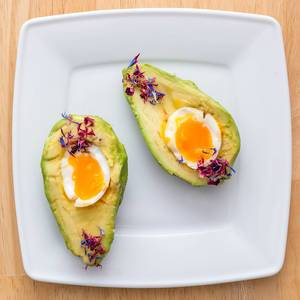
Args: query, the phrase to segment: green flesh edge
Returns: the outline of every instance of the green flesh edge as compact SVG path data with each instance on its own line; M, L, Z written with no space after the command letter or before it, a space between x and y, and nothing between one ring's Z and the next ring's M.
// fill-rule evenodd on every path
M198 172L190 168L184 164L179 164L174 155L167 146L162 136L162 123L167 121L168 118L173 112L181 107L192 107L203 111L212 115L217 121L222 133L222 144L218 156L228 161L232 166L240 150L240 138L238 129L234 120L230 114L223 106L199 89L195 83L189 80L184 80L167 72L148 64L139 64L141 71L145 72L145 75L149 78L155 77L158 84L156 88L159 92L163 92L165 95L159 104L153 105L148 102L144 103L143 99L140 97L140 93L137 88L133 96L129 96L124 92L127 86L126 79L126 73L132 74L136 66L123 69L123 86L124 94L136 119L146 143L152 154L161 167L167 171L170 175L175 175L189 183L195 186L202 186L207 185L207 178L200 178Z
M127 155L124 147L120 142L109 124L98 116L89 116L95 120L94 130L96 137L93 144L99 148L105 156L109 165L111 175L110 184L106 192L101 199L94 204L90 206L80 208L74 206L74 201L68 199L64 192L63 181L60 164L66 150L60 146L59 140L61 133L60 129L63 128L65 133L74 128L74 124L71 125L67 120L63 119L57 122L53 127L45 143L41 160L41 166L44 182L44 191L56 220L67 247L75 255L81 257L84 263L88 265L100 264L101 259L98 259L91 263L80 244L82 239L82 230L93 235L99 235L99 228L103 229L105 234L102 240L102 244L105 250L105 254L109 252L114 236L115 221L118 209L122 199L126 184L128 171L127 160ZM71 115L74 121L82 122L85 116L75 115Z

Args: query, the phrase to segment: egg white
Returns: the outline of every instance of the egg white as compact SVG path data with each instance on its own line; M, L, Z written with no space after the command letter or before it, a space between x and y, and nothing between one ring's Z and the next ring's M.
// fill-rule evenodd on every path
M209 130L211 134L213 147L216 151L213 156L208 159L204 161L204 165L206 165L212 160L216 158L220 149L222 140L221 137L221 132L217 122L211 114L204 114L201 110L189 107L182 107L177 110L170 115L167 122L165 130L165 136L168 141L167 145L174 155L178 161L184 163L188 166L193 169L197 169L197 162L193 162L188 160L181 154L176 145L176 139L175 137L177 129L177 119L186 115L190 115L196 120L205 124Z
M69 200L75 200L74 207L84 207L89 206L97 202L105 193L109 185L110 179L110 170L106 158L102 152L99 148L95 146L91 146L89 149L89 153L98 163L102 170L104 177L104 185L101 191L95 196L91 198L84 200L78 197L75 192L75 185L72 177L74 169L68 162L70 155L67 151L64 156L64 157L61 161L61 169L63 180L63 184L64 190L66 195ZM79 153L75 155L83 155Z

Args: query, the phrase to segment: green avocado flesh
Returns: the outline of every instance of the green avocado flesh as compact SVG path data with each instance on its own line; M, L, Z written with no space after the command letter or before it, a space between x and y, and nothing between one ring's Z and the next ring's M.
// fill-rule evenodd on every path
M127 155L124 146L120 143L111 126L105 121L99 117L95 116L91 116L95 121L94 128L95 136L92 141L95 146L99 147L106 158L110 169L110 183L108 188L102 198L93 205L85 207L74 207L74 201L68 199L64 192L63 181L61 170L61 161L66 151L59 142L61 135L61 128L65 132L76 129L76 125L64 119L57 122L52 129L45 143L42 155L41 165L44 182L44 188L49 204L59 226L60 231L64 238L66 245L72 252L75 256L80 256L85 264L90 265L100 264L102 257L90 263L87 255L81 246L82 234L83 230L88 233L95 236L99 235L99 228L104 229L104 235L102 239L102 245L104 249L104 256L109 250L114 237L114 231L116 215L122 198L127 180ZM82 122L85 116L72 115L73 121Z
M132 74L135 68L135 65L129 68L123 69L123 84L124 94L138 123L144 138L152 154L160 165L171 175L175 175L189 183L196 186L200 186L207 185L207 179L199 177L197 170L193 170L184 164L180 164L176 159L174 155L169 149L163 137L163 130L168 118L173 112L182 107L190 107L198 109L213 116L218 123L222 136L222 142L218 157L225 159L232 165L237 157L240 147L240 138L237 126L229 112L217 102L203 92L191 81L181 79L167 72L148 64L139 64L139 67L149 79L155 77L157 85L156 90L165 94L160 103L153 105L148 102L144 103L143 99L140 96L140 91L136 90L132 96L127 95L125 91L127 84L126 79L127 73Z

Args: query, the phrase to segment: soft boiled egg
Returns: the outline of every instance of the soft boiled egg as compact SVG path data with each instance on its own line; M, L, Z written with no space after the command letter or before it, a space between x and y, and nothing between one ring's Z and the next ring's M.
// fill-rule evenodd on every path
M105 157L99 148L95 146L91 146L88 153L77 153L75 157L66 152L61 162L61 169L62 173L64 190L67 197L71 200L75 200L75 207L83 207L91 205L98 201L105 193L109 185L110 179L110 170L107 161Z
M182 107L171 114L167 121L164 134L167 145L177 159L177 160L193 169L197 169L198 162L201 161L206 165L212 160L217 157L221 144L221 132L217 122L211 114L205 114L201 110L189 107Z

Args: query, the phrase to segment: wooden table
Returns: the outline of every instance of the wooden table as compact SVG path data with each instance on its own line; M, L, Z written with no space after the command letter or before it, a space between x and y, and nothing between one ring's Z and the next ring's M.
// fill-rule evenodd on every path
M296 138L300 132L300 0L189 0L146 0L142 1L134 0L44 0L0 0L0 230L0 299L107 299L206 299L300 299L300 204L299 200L300 190L300 138ZM283 30L287 60L291 99L294 141L293 146L293 175L291 211L286 259L282 271L277 275L270 278L218 285L187 288L167 289L126 289L94 288L51 284L35 282L26 276L23 269L20 254L13 197L11 155L11 126L13 87L15 67L16 52L19 30L22 24L27 20L35 17L92 10L119 8L132 8L135 7L181 7L204 8L246 12L270 15L276 18L281 24ZM284 155L284 145L280 145L280 135L278 141L278 147L281 147Z

